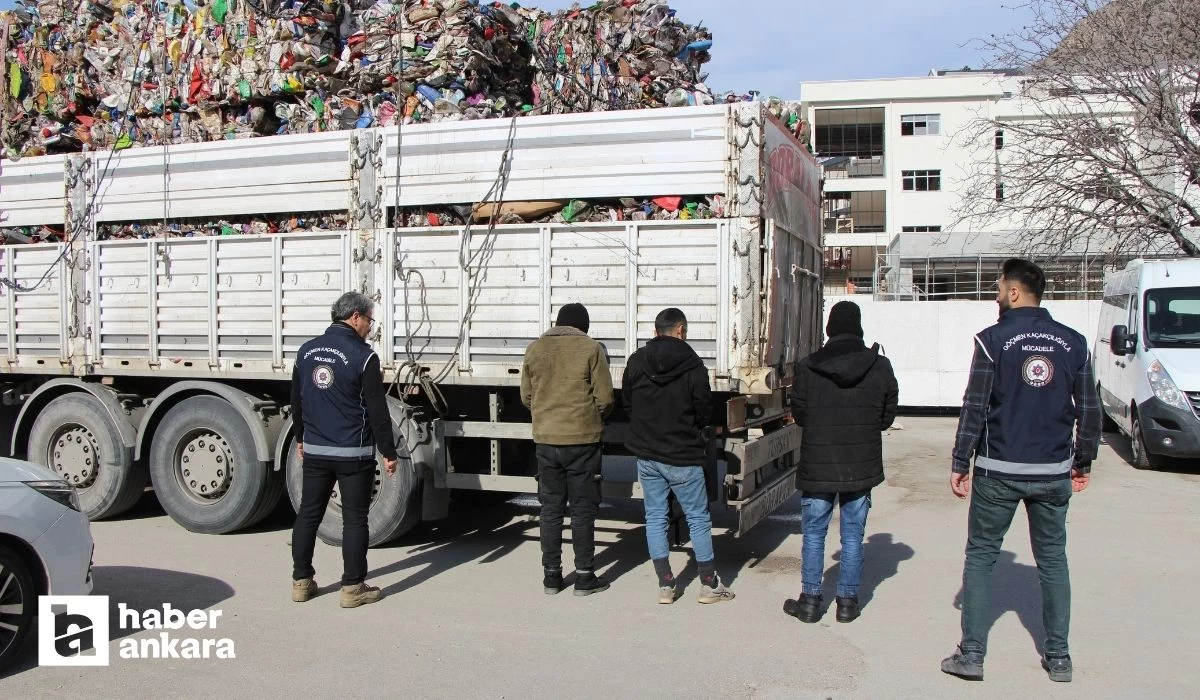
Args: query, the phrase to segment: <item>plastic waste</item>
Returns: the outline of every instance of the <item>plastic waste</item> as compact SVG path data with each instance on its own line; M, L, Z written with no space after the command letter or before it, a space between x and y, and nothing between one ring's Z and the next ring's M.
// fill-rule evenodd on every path
M714 42L707 28L687 24L662 0L604 0L551 13L513 3L464 0L17 0L13 12L0 14L10 26L8 45L3 47L1 157L11 158L92 148L127 147L395 125L397 118L412 122L705 104L716 102L701 73Z

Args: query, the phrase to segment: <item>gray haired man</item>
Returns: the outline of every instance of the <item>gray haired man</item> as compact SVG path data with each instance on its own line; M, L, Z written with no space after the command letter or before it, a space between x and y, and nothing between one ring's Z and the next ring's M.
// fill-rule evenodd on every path
M372 299L356 292L347 292L334 303L331 314L333 323L324 334L300 346L293 370L291 404L297 451L303 465L302 500L293 530L293 602L307 602L317 591L312 563L317 532L335 485L339 485L343 520L343 570L340 605L349 609L381 600L380 588L367 586L368 513L376 466L376 449L383 456L388 475L396 473L397 453L382 381L380 359L365 340L374 325Z

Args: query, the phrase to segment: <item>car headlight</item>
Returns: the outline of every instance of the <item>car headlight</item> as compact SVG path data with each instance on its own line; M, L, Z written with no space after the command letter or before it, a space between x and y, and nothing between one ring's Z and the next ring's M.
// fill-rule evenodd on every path
M1178 388L1160 362L1155 360L1147 371L1148 381L1156 397L1168 405L1186 411L1191 410L1188 400Z
M24 483L31 488L65 506L77 511L82 511L77 491L74 487L65 481L55 481L28 481Z

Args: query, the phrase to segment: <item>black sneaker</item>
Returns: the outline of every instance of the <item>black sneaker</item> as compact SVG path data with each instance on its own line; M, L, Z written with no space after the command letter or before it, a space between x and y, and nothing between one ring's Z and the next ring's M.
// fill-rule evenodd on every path
M562 591L564 582L561 570L548 570L545 571L543 582L544 590L545 595L554 595Z
M795 600L786 600L783 607L785 613L805 623L817 623L822 616L821 604L823 600L822 596L811 596L803 593Z
M959 647L953 655L943 660L941 666L943 672L966 680L977 681L982 681L984 677L983 666L984 659L983 654L976 652L965 652Z
M609 584L601 578L590 572L584 573L577 573L574 585L574 596L585 596L604 591L609 588Z
M1073 667L1070 655L1054 656L1047 655L1042 658L1042 666L1047 672L1050 680L1057 682L1072 682Z
M836 620L840 623L849 623L858 618L861 614L857 597L836 597L836 603L837 607L836 614Z

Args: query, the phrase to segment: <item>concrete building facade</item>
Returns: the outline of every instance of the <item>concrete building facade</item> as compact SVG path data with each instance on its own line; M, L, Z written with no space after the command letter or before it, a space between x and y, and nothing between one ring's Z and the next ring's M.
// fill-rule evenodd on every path
M965 230L955 225L955 208L960 204L967 178L981 162L994 158L997 164L996 197L1005 196L1000 162L1005 140L1004 129L980 129L982 121L1030 118L1030 110L1021 97L1021 76L1013 71L932 71L927 77L813 82L801 84L801 105L812 128L813 147L825 173L824 225L827 293L872 293L908 299L988 298L990 284L1007 253L1002 242L1018 225L997 219ZM1082 260L1059 264L1051 274L1062 279L1060 298L1086 298L1103 283L1100 263Z

